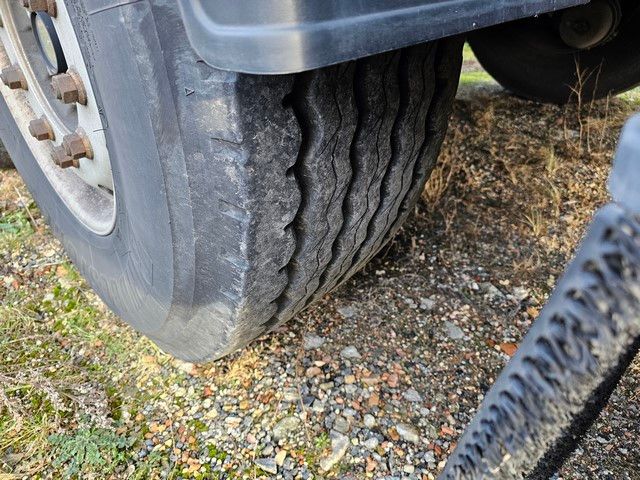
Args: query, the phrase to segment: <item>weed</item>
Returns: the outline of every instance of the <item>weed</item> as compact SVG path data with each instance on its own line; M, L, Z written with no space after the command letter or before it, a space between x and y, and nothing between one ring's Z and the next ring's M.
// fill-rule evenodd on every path
M325 450L329 447L331 443L329 435L325 432L322 432L315 440L315 442L314 442L316 450L321 451Z
M57 434L49 436L49 441L54 448L54 466L61 467L66 467L64 473L66 478L78 475L99 472L103 475L111 473L118 467L126 463L126 449L130 443L125 437L116 434L112 431L104 428L81 428L69 434Z
M524 214L525 223L530 227L532 232L536 237L540 237L544 234L546 222L544 216L542 212L536 208L531 208L528 214Z
M544 149L542 153L543 158L545 158L545 169L547 173L550 178L554 178L558 172L560 165L558 158L553 147L549 147Z

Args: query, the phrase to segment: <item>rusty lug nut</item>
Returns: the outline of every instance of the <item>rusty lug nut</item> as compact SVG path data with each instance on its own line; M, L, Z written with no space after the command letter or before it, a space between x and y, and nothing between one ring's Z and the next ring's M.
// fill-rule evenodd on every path
M32 120L29 125L29 131L31 135L35 138L40 141L49 140L55 140L55 135L50 123L46 118L42 117L42 118Z
M11 89L22 89L27 90L28 88L27 82L25 77L21 69L18 65L11 65L1 70L0 77L5 85Z
M57 6L55 0L26 0L28 1L23 1L23 5L27 7L31 12L45 12L52 17L57 17Z
M55 164L64 169L71 167L79 168L79 160L74 159L67 154L65 148L62 146L56 146L53 150L53 160Z
M62 145L67 155L74 159L86 158L93 159L93 152L88 138L84 134L78 133L72 133L64 136Z
M65 73L59 74L52 77L52 84L56 97L66 104L77 103L84 105L87 103L86 91L78 74L70 70Z

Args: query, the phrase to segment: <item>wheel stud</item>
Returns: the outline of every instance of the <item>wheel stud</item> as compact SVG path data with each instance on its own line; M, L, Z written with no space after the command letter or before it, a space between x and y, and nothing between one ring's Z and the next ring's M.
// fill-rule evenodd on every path
M67 155L65 148L62 146L55 146L53 152L53 160L55 164L64 169L71 167L79 168L79 160L73 158Z
M66 104L79 103L83 105L87 105L87 99L85 89L79 76L74 72L69 70L65 73L59 74L52 77L52 84L56 97Z
M29 125L29 131L31 135L35 138L40 141L49 140L54 140L55 136L54 132L48 120L44 117L32 120Z
M72 133L64 136L62 145L65 150L66 155L76 160L83 158L93 159L93 152L89 141L87 137L80 133Z
M11 89L22 89L27 90L28 88L27 82L25 77L22 71L18 65L10 65L12 66L5 67L0 74L0 77L5 85Z
M46 12L49 16L53 17L57 17L57 6L55 0L23 0L23 5L27 8L32 12Z

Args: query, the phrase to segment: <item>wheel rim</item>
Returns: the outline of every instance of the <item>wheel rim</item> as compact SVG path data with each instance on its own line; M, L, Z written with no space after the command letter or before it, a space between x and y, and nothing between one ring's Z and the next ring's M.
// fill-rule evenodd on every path
M111 166L102 120L86 65L66 6L62 0L35 0L25 1L30 7L21 6L23 2L0 0L0 15L2 22L0 29L0 66L4 69L0 90L19 129L40 168L59 197L78 220L96 234L105 235L111 232L115 223L116 199ZM42 16L53 30L39 28L34 31L35 16ZM49 46L42 36L48 34L58 35ZM53 76L68 66L67 74Z
M586 50L596 47L605 43L613 37L621 19L621 8L618 0L596 0L586 5L572 8L565 11L561 14L558 32L564 43L570 47L580 50Z

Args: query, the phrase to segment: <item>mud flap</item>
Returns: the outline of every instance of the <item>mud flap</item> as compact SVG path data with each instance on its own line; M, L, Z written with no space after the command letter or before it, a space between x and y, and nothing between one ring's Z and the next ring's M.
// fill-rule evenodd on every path
M623 133L608 186L614 201L597 212L576 254L546 305L514 355L486 396L478 412L468 427L439 479L485 479L548 478L576 445L579 437L599 413L622 373L638 350L640 332L640 115L628 121Z

